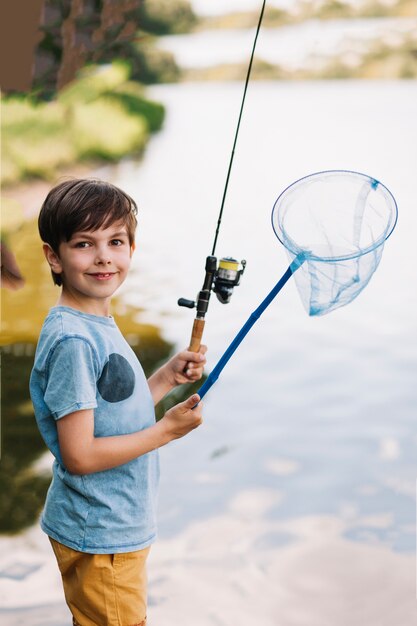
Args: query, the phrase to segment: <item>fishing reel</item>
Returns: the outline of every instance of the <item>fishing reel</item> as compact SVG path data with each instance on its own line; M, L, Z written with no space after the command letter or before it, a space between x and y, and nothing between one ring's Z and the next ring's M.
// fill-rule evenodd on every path
M229 303L232 296L234 287L240 285L240 279L245 270L246 265L246 261L242 259L240 269L238 261L230 257L225 257L220 259L218 268L214 278L213 290L216 295L218 300L223 304Z
M189 308L197 308L197 318L204 318L208 308L209 300L212 291L215 293L219 301L223 304L230 302L234 288L240 284L240 279L245 270L246 265L246 261L242 259L240 268L238 261L230 257L221 258L217 268L217 258L213 256L209 256L206 260L206 264L205 268L206 274L202 290L199 292L197 301L188 300L183 298L178 299L178 305Z

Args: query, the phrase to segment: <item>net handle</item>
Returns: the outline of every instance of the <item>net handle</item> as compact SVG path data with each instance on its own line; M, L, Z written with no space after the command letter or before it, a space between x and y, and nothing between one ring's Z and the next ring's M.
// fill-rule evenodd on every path
M197 392L201 400L218 379L220 374L240 344L253 326L283 287L289 279L302 264L306 257L301 253L295 258L281 278L257 308L250 316L230 344L202 386Z

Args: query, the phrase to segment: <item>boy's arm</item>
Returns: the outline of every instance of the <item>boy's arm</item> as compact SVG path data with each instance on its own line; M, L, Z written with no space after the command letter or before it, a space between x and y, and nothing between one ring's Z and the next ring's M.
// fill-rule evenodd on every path
M204 366L206 362L205 354L208 348L202 344L198 353L185 350L177 354L173 357L163 366L156 371L148 380L149 386L155 405L170 391L178 385L197 381L202 377Z
M110 469L128 462L185 435L202 424L202 402L195 406L199 401L199 396L195 394L183 402L170 409L158 423L144 430L124 435L101 437L94 437L94 413L93 409L80 410L67 415L57 421L57 426L60 450L66 469L74 474L87 474Z

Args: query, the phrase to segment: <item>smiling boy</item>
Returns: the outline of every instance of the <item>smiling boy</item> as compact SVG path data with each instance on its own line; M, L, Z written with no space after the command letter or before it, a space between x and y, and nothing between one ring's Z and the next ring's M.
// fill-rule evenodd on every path
M198 354L185 350L176 355L147 380L135 355L122 336L110 314L111 297L127 276L133 252L137 209L133 199L116 187L103 181L74 179L59 184L50 191L40 211L39 227L44 253L51 269L53 281L62 288L57 305L50 310L41 331L30 382L30 390L39 429L54 457L53 474L40 524L49 537L61 572L66 600L73 617L73 624L80 626L143 626L146 622L146 558L156 535L156 501L159 473L158 448L201 425L201 403L193 410L199 399L197 394L171 409L155 424L154 405L175 386L200 379L205 362L205 346Z

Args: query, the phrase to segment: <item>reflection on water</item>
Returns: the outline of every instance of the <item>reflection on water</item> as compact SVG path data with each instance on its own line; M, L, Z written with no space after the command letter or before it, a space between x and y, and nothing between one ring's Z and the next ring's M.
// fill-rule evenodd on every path
M2 353L2 455L0 467L0 489L1 493L0 524L0 532L16 532L32 524L41 508L50 479L42 475L35 475L30 470L30 465L46 450L39 433L34 418L28 391L28 383L33 362L34 344L15 344Z
M17 257L22 273L26 279L25 287L17 292L2 291L2 452L0 468L0 490L1 494L0 521L0 533L16 533L34 523L42 507L50 480L50 474L32 466L47 450L37 428L29 393L29 379L34 357L37 338L48 309L55 304L59 290L53 285L49 268L44 260L35 220L23 224L10 238L10 244ZM123 303L115 297L112 308L116 322L139 358L147 375L168 358L174 346L163 339L159 328L153 325L138 323L139 310ZM161 417L167 408L182 400L195 389L195 385L169 396L157 406L157 417Z

